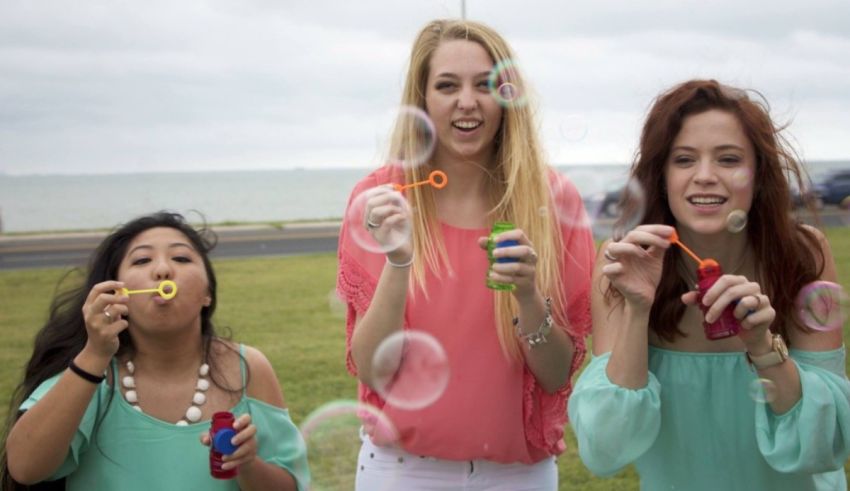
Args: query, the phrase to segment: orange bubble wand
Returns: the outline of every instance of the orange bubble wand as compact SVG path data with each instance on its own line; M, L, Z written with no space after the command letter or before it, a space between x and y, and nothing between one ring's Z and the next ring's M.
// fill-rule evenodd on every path
M166 300L169 300L175 297L177 293L177 286L175 282L170 280L163 280L157 288L134 290L130 290L126 288L122 288L120 291L121 295L128 296L132 294L145 293L158 293L160 297Z
M433 170L429 175L428 179L404 185L396 183L393 184L394 189L400 192L406 189L418 186L429 184L436 189L441 189L446 186L448 181L447 176L444 172L437 170Z
M671 235L668 240L672 243L678 245L685 252L689 255L698 263L700 267L707 264L708 261L715 262L712 260L703 260L700 258L692 251L679 240L679 237L675 229L674 229Z

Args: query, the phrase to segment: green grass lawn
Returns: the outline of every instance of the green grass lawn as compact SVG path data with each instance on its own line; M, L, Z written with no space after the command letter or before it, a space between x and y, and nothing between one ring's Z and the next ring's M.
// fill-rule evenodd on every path
M276 370L293 418L298 425L314 409L329 401L356 398L356 381L347 374L344 363L344 314L331 300L335 281L336 259L334 253L309 256L217 261L215 265L219 282L219 309L216 315L216 323L220 331L230 328L235 340L258 347L268 356ZM22 368L31 353L33 336L46 318L48 305L63 271L58 269L0 271L0 333L5 342L0 345L0 400L4 419L11 392L22 376ZM559 457L560 489L603 490L638 490L638 481L635 472L629 469L612 478L600 479L591 475L579 461L573 436L567 428L567 451ZM841 281L846 291L850 291L850 228L827 230ZM848 327L845 323L844 336L847 343Z

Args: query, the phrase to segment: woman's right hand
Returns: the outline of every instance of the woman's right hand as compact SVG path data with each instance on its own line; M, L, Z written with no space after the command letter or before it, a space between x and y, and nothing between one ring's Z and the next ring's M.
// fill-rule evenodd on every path
M654 225L641 225L632 230L620 240L607 242L602 249L607 264L602 267L602 272L631 306L648 310L654 301L655 293L661 277L664 254L671 244L669 238L674 230L672 226Z
M383 247L390 248L386 253L390 261L401 264L410 260L413 252L413 247L410 239L412 226L410 208L406 204L405 197L390 185L384 185L375 188L372 194L366 203L364 217L364 225L378 243Z
M128 305L129 297L120 295L119 290L124 287L124 283L117 281L106 281L96 284L90 291L83 306L82 311L88 338L84 349L89 351L98 358L109 359L116 353L119 347L118 334L128 327L128 321L124 318L128 313Z

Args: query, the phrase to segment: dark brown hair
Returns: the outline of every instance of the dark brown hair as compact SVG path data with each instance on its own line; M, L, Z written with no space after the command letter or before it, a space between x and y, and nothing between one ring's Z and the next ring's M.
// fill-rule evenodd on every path
M789 326L808 331L794 314L795 297L801 288L819 277L823 269L824 257L818 237L792 217L792 202L789 180L793 179L800 190L807 189L808 177L782 133L785 128L775 125L769 114L769 106L760 94L723 85L714 80L691 80L676 86L656 98L650 109L642 131L639 148L629 174L641 187L645 196L645 214L640 223L676 225L667 200L665 185L665 168L673 142L687 117L714 109L725 111L737 117L755 151L754 193L752 205L748 213L747 237L754 251L757 274L776 311L776 319L791 319L790 323L776 322L771 330L781 333L788 343L787 330ZM684 333L677 327L686 307L677 299L689 289L688 280L680 274L677 265L682 259L682 253L675 247L665 255L662 275L650 314L649 325L660 337L670 342ZM619 226L626 222L639 206L637 198L627 187L622 199L623 213ZM814 213L814 205L807 201L806 206ZM608 294L615 294L613 287L609 287ZM749 93L755 94L756 99L751 99Z

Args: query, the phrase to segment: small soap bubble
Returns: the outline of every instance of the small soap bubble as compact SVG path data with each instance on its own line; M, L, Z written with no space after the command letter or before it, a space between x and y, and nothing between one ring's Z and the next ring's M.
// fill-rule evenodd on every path
M776 397L777 390L774 382L765 378L759 378L752 381L750 385L749 392L750 397L756 402L761 404L770 403L774 401Z
M366 251L382 254L397 249L410 239L412 231L411 218L412 212L408 203L404 196L388 186L380 186L363 191L353 199L347 210L344 218L347 232L355 243Z
M746 212L742 210L734 210L727 215L726 223L728 232L737 233L742 231L746 228L748 221L748 217Z
M569 142L578 142L583 140L588 134L589 125L586 117L578 114L570 114L563 118L559 125L559 136L563 139Z
M527 100L524 84L517 66L512 60L507 59L495 64L488 77L488 87L491 94L502 107L509 108L515 108L526 104Z
M621 198L616 207L614 229L613 233L615 237L621 237L625 235L640 224L645 216L647 204L646 199L646 194L643 187L637 179L630 178L623 189Z
M442 396L449 382L450 370L447 354L441 344L431 335L422 331L407 329L394 333L383 340L375 351L372 364L374 387L387 402L397 407L410 410L421 409L432 404Z
M429 115L422 109L415 106L404 105L386 113L383 117L378 129L379 140L383 140L380 147L389 149L389 153L386 159L386 163L403 167L416 167L427 163L433 154L437 140L436 129Z
M343 400L327 403L315 410L306 417L300 428L306 447L312 479L310 491L349 491L354 489L358 464L358 457L362 443L360 435L361 426L376 440L380 441L385 445L391 445L397 442L398 436L395 428L387 416L373 406L359 402ZM396 476L388 471L379 491L394 490Z
M343 319L347 316L347 305L345 301L341 298L336 289L332 289L327 295L329 310L331 314L334 318Z
M752 182L753 176L751 169L747 168L738 168L732 173L731 182L732 185L735 189L740 190L748 188Z
M795 303L799 318L807 327L817 331L829 331L841 329L848 318L850 311L850 298L841 285L826 281L816 281L807 285L800 290Z

